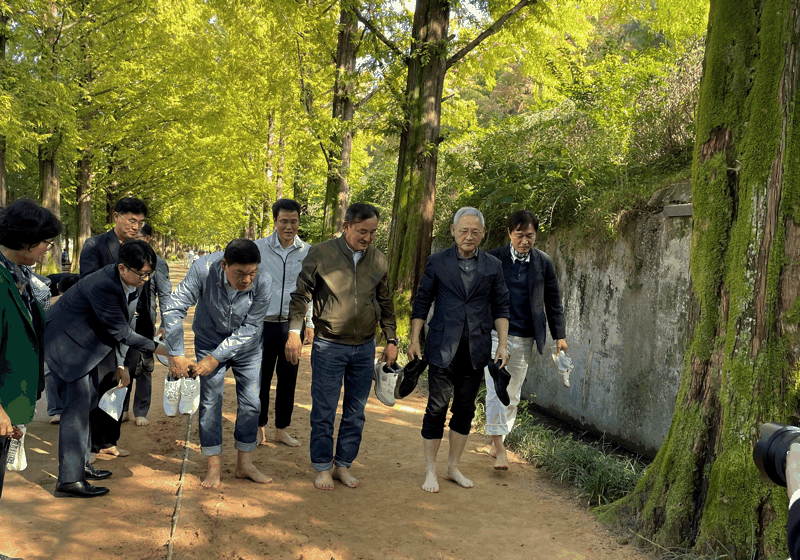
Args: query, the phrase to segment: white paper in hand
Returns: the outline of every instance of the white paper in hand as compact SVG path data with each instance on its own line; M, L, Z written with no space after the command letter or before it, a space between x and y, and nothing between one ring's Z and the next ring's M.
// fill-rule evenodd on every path
M551 354L560 380L565 387L569 388L570 384L569 379L573 366L571 358L562 350L556 354Z
M24 434L20 440L11 439L8 455L7 464L7 470L12 471L23 471L27 466L27 462L24 445L26 430L26 426L19 426Z
M125 396L128 389L127 387L114 387L105 393L100 399L98 406L100 409L104 411L115 420L119 420L122 414Z

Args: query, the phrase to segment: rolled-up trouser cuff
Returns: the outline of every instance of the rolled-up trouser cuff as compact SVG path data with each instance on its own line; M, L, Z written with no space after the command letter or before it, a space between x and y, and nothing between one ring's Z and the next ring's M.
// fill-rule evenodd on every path
M218 446L201 447L201 451L202 455L207 456L211 456L220 455L222 452L222 445L216 445Z
M332 460L325 463L312 463L312 467L316 472L320 472L332 470L334 465L334 461Z
M234 440L234 447L239 451L247 452L251 452L255 450L257 446L257 442L247 443L241 442L237 440Z

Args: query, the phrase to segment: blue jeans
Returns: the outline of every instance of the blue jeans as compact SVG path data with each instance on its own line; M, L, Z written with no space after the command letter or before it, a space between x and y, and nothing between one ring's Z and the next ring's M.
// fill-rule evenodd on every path
M364 411L372 384L375 358L375 339L360 345L348 345L326 341L316 337L313 343L311 357L312 376L311 393L312 398L310 448L310 453L313 469L319 472L330 470L336 465L349 468L358 455L365 419ZM341 389L344 383L343 411L338 433L335 457L333 445L334 422Z
M202 454L209 456L222 454L222 403L225 374L226 369L231 368L235 380L237 399L237 413L234 434L235 448L240 451L253 452L257 445L258 418L260 411L260 374L262 350L260 344L249 350L241 351L227 362L221 362L215 371L209 375L200 378L199 433ZM198 362L211 353L216 348L196 348L196 358Z

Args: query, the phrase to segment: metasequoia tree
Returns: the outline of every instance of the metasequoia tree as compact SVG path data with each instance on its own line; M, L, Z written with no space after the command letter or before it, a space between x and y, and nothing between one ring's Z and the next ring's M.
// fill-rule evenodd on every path
M609 507L604 515L629 523L635 531L662 546L724 549L736 559L786 558L785 535L787 499L785 489L760 481L751 457L759 425L767 421L796 423L800 304L800 124L795 122L800 68L800 7L797 0L712 0L696 124L696 137L692 175L694 228L691 253L691 333L671 428L657 456L633 494Z

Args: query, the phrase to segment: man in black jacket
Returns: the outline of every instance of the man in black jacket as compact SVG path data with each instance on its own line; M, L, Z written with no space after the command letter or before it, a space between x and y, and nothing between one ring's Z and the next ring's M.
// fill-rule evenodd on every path
M98 379L107 372L120 386L127 386L130 381L128 371L122 364L128 345L146 353L154 353L158 345L152 340L136 334L131 327L137 298L145 282L153 272L156 261L155 253L145 242L131 239L119 248L118 264L111 264L81 280L52 306L46 315L45 346L45 360L58 386L58 392L64 402L59 432L59 473L55 496L91 497L108 493L108 488L91 486L86 480L109 478L111 471L96 471L89 463L90 411L107 414L99 409L94 410L102 387ZM166 347L158 351L166 356Z
M430 321L425 350L429 366L429 397L423 422L422 433L426 465L426 478L422 488L428 492L439 492L439 486L435 469L436 458L443 434L448 405L452 395L453 401L449 437L449 459L445 478L465 488L473 487L473 483L459 472L458 465L466 443L475 409L475 401L482 377L483 369L491 357L491 331L493 323L500 341L494 353L494 359L502 368L508 360L506 345L509 311L509 298L500 261L477 248L485 233L484 217L477 209L466 207L456 213L451 229L456 245L428 258L427 265L413 304L411 332L408 359L421 358L419 337L431 305L436 302L433 317Z
M485 370L487 392L486 401L486 434L492 437L491 455L496 458L494 469L507 470L509 465L503 441L513 428L521 393L522 386L535 351L542 355L548 323L553 340L557 340L557 351L566 351L564 317L559 288L552 261L548 255L534 248L539 220L530 210L518 210L509 217L508 226L509 244L487 252L501 260L505 282L510 294L510 313L508 339L509 361L507 368L512 377L507 389L510 401L508 406L503 405L496 394L489 369ZM492 331L492 347L497 349L498 339L497 332ZM562 381L567 387L569 381Z

